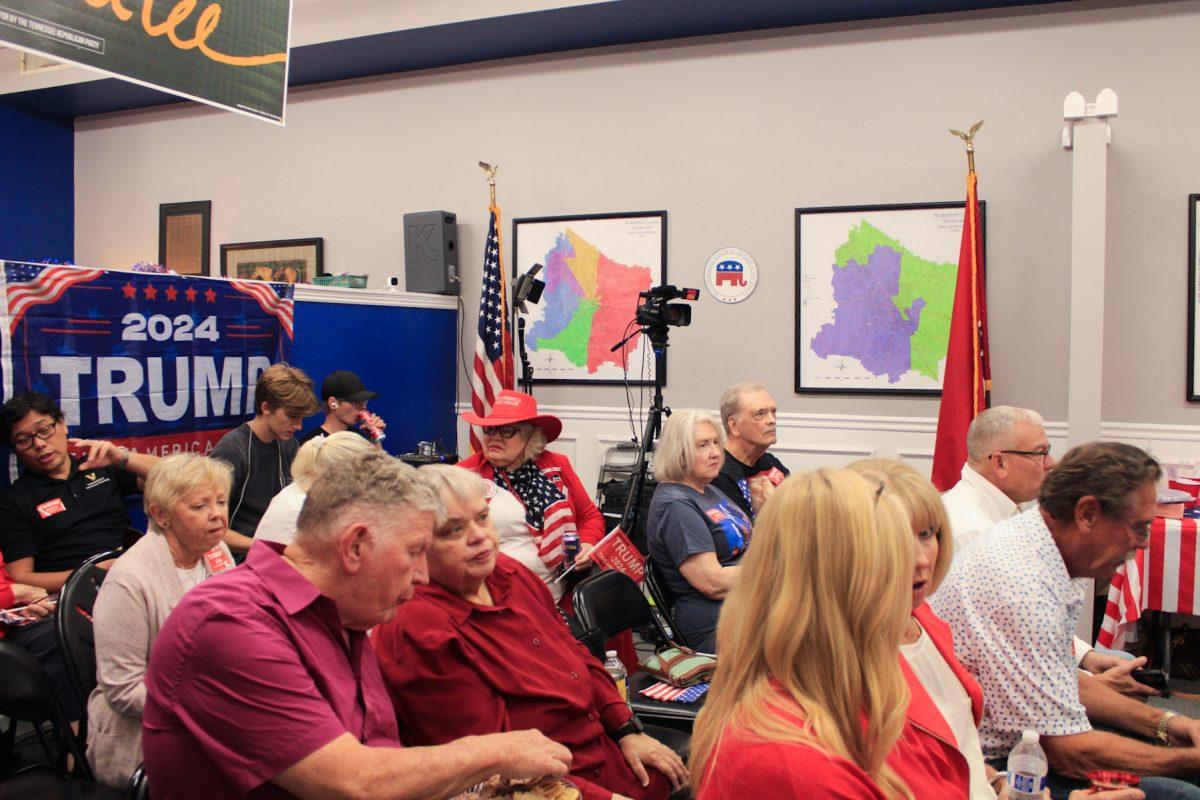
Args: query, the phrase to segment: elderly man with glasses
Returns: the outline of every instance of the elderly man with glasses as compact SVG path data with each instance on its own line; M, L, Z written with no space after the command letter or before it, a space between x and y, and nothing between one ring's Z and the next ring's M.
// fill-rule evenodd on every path
M13 580L52 591L60 589L72 571L92 555L121 547L130 519L124 504L124 495L138 492L137 479L144 478L159 457L136 453L108 442L69 438L62 409L48 396L32 392L11 397L0 409L0 440L11 447L25 471L0 497L0 549Z
M1148 544L1149 527L1156 513L1156 482L1162 473L1156 461L1140 449L1123 443L1096 442L1073 448L1043 480L1035 507L998 524L957 560L930 602L935 612L952 627L956 656L983 688L985 713L978 729L985 758L1000 766L1025 729L1038 730L1050 764L1052 795L1063 798L1071 789L1086 787L1085 773L1097 769L1123 769L1144 775L1200 776L1200 722L1126 697L1091 678L1078 678L1071 640L1084 602L1078 579L1109 580L1119 565ZM1200 789L1178 781L1142 780L1148 798L1200 798ZM1092 730L1093 723L1133 736ZM1168 748L1146 743L1154 739Z
M956 558L967 551L976 540L998 522L1016 515L1020 505L1035 499L1046 473L1055 463L1040 415L1030 410L1008 406L997 406L984 411L975 418L968 431L967 441L968 461L963 467L961 480L942 496L950 522Z

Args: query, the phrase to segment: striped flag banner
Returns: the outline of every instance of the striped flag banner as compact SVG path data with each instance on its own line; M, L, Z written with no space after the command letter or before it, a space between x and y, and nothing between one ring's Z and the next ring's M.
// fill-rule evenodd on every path
M1152 524L1148 549L1136 551L1135 556L1120 567L1111 582L1103 621L1097 641L1102 646L1120 649L1123 645L1130 625L1135 624L1145 610L1153 610L1174 613L1196 614L1200 595L1200 573L1197 569L1197 520L1192 518L1176 519L1157 517Z

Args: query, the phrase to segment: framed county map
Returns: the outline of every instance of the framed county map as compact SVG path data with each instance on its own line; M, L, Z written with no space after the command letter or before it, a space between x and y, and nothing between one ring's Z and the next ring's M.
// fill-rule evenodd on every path
M1189 279L1187 369L1187 400L1193 402L1200 401L1200 375L1197 370L1197 341L1200 337L1200 194L1189 194L1188 199L1188 235Z
M799 393L850 393L940 395L948 342L964 213L962 201L920 204L810 208L796 209L796 344L795 390ZM981 228L985 219L983 202L979 203Z
M645 337L639 335L614 352L610 350L632 330L639 293L666 282L666 211L637 212L513 219L513 274L515 278L540 262L545 270L538 276L547 282L540 303L530 306L526 319L526 348L536 384L570 383L619 384L653 385L654 366Z

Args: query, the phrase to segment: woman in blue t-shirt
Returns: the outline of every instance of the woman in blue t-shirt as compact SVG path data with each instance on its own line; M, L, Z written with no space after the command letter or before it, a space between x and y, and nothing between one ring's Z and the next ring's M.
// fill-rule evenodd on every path
M724 454L722 430L714 418L700 410L679 410L667 419L652 462L658 485L650 506L647 525L650 555L663 576L667 589L675 598L674 616L676 625L689 645L702 652L715 652L715 629L722 602L732 587L738 572L737 563L749 544L752 524L741 509L722 492L709 484L720 472Z

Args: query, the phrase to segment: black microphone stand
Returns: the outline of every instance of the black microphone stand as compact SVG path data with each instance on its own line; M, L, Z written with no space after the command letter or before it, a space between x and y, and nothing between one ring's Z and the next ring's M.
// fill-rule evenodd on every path
M521 376L519 382L521 391L532 396L533 369L526 350L526 318L518 313L517 318L518 349L521 366Z

